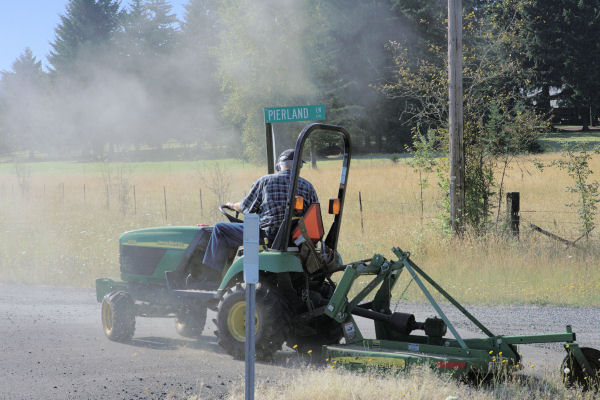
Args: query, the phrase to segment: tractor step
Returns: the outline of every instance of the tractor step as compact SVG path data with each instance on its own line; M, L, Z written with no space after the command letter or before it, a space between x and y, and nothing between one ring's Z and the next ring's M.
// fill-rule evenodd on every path
M204 299L209 300L214 299L217 293L216 291L191 289L177 289L172 291L173 294L180 296L194 298L199 300Z

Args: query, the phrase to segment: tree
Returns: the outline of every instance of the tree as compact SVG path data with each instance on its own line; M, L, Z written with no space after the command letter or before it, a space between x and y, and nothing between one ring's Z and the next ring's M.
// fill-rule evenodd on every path
M585 110L600 101L600 73L594 62L600 59L600 44L597 39L600 35L600 1L596 0L575 2L563 0L563 4L561 8L563 18L562 27L567 33L564 37L564 47L556 50L565 52L564 68L562 76L565 88L573 93L572 100L573 105L579 109L584 116L588 114ZM583 129L588 130L588 118L583 117Z
M262 159L264 152L264 134L261 111L264 106L321 103L326 105L328 122L345 126L353 132L355 150L372 151L401 151L410 139L410 128L397 118L404 99L389 99L377 92L373 85L389 76L392 59L386 45L391 38L398 37L411 43L417 37L412 27L405 28L407 20L401 12L393 9L391 0L372 0L353 3L351 7L343 0L306 0L283 4L275 0L259 3L243 0L229 0L220 3L219 11L220 40L216 52L218 58L219 78L225 96L224 115L243 135L246 155L256 160ZM278 136L286 140L297 133L298 126L277 126Z
M172 5L165 0L146 0L144 3L144 9L148 19L148 27L145 33L145 37L150 49L155 55L169 53L175 45L178 33L177 24L178 21L176 16L172 11Z
M109 42L113 34L118 30L122 14L118 0L69 0L65 14L60 16L61 22L55 29L55 41L51 43L52 49L48 58L53 72L66 74L77 68L78 62L93 57L95 61L100 61L101 57L94 57L94 54L100 52Z
M505 167L510 157L518 152L528 151L538 133L538 127L543 126L542 120L524 106L527 97L520 91L523 76L512 54L517 48L512 47L514 29L490 18L490 9L468 12L464 17L465 36L464 53L464 138L466 202L464 211L466 219L465 223L478 230L485 229L490 217L491 198L497 185L494 180L495 165L499 160ZM402 43L394 42L390 47L395 51L396 75L395 80L379 88L389 96L405 98L409 101L407 112L412 120L424 129L436 132L434 139L442 151L447 152L448 135L448 100L446 50L443 46L429 44L427 54L415 62L409 58L409 49ZM443 170L441 185L444 190L448 190L448 172Z
M45 131L47 111L46 102L48 98L48 86L47 77L42 68L42 62L37 60L30 49L26 48L23 52L12 64L12 71L2 71L0 82L0 129L4 134L4 148L12 150L29 150L42 149L47 141L44 136Z
M305 42L314 40L314 36L307 18L308 9L303 2L282 3L276 0L257 2L249 0L226 0L219 3L218 14L220 27L219 36L219 44L215 50L218 58L217 64L219 81L224 95L223 115L242 135L243 148L246 156L255 161L263 161L265 156L264 129L262 114L263 106L304 104L318 100L318 92L311 75L311 59L305 52Z
M403 99L391 99L381 95L375 88L375 84L390 78L393 62L386 44L392 39L404 40L413 44L417 39L416 32L405 15L393 7L391 0L373 0L355 3L352 7L347 7L347 2L340 0L310 0L308 8L315 11L310 15L319 31L313 42L308 42L307 54L312 58L312 73L327 108L327 119L333 123L349 127L352 131L355 150L369 152L383 152L402 151L411 138L410 127L406 126L398 117L398 110L403 106Z
M182 130L180 138L186 142L200 142L206 147L231 147L227 141L234 139L229 135L222 134L222 122L218 117L223 104L223 99L217 79L217 61L212 50L217 46L219 31L219 26L216 8L216 2L211 0L191 0L185 7L185 12L181 27L181 33L174 56L177 61L172 67L172 75L179 78L174 81L179 100ZM234 146L235 150L229 154L240 154L239 148Z
M528 2L515 0L522 3L518 7L521 13L517 17L521 21L519 34L523 49L522 67L531 71L531 80L525 89L532 93L538 93L535 97L538 109L548 116L552 110L551 99L551 88L561 88L563 84L561 78L562 74L563 54L560 50L564 32L561 24L557 1L552 0L541 2L536 0Z
M511 0L495 5L499 15L506 18L506 13L501 12L509 5L511 9L519 9L516 18L519 22L516 33L524 51L521 61L522 68L531 70L531 80L525 89L534 94L539 109L548 114L552 109L550 100L559 100L560 104L578 108L580 114L586 116L590 106L596 105L600 99L600 73L590 60L597 60L600 56L600 45L596 39L600 33L600 0L584 1L560 0ZM589 118L583 117L584 129L587 129ZM551 88L556 88L556 93L551 93Z

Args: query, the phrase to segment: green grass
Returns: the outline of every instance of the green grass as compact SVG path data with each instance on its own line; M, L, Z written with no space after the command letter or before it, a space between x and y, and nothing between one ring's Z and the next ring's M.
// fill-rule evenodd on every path
M600 145L600 130L596 127L591 128L591 130L586 132L580 131L581 127L564 126L558 127L558 131L545 133L539 141L544 151L551 152L562 151L562 142L581 143L585 143L591 147L593 146Z
M191 172L202 170L218 164L231 171L249 168L266 171L266 166L258 165L235 159L222 159L220 160L186 161L136 162L113 162L109 163L95 162L67 162L63 161L47 162L24 162L20 164L25 166L33 174L56 175L91 174L102 174L109 168L114 171L120 168L127 168L133 173L162 173ZM352 165L365 166L377 166L392 165L394 155L403 164L411 155L405 154L388 154L360 155L352 158ZM15 162L0 162L0 175L15 176ZM330 158L323 160L318 160L317 168L326 168L336 165L341 165L341 158ZM307 162L306 167L310 166L310 158L306 156L304 158Z
M92 174L103 174L108 168L114 171L120 168L125 168L129 169L134 173L146 173L194 171L199 170L219 164L228 169L235 170L241 169L250 165L240 160L230 159L224 159L222 160L192 161L138 162L119 162L111 163L91 162L93 163L67 162L60 161L54 162L33 162L21 163L33 174L55 175ZM11 162L0 163L0 175L15 175L15 163Z

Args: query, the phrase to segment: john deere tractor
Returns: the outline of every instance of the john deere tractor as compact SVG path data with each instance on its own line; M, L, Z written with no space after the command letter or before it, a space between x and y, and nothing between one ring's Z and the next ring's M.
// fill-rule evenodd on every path
M344 128L325 124L311 124L304 128L297 139L284 219L273 242L264 244L259 255L259 282L256 292L256 356L268 360L286 341L289 346L301 351L311 349L317 354L322 345L338 343L343 335L340 323L323 314L336 286L330 278L334 272L344 270L337 248L350 163L350 136ZM96 280L97 300L102 303L102 321L105 334L111 340L128 342L134 335L136 317L175 317L177 333L189 337L200 336L204 328L208 308L218 311L216 321L218 342L228 353L237 358L244 357L245 327L245 291L243 282L243 249L233 254L220 282L208 287L202 278L204 267L202 261L212 228L205 226L177 226L140 229L124 233L119 237L120 255L120 280L104 278ZM304 143L316 131L338 134L343 142L342 166L337 197L329 200L328 209L334 221L325 236L320 204L312 204L307 210L296 194ZM274 173L274 156L272 147L268 145L268 173ZM241 222L226 206L220 206L221 212L232 222Z

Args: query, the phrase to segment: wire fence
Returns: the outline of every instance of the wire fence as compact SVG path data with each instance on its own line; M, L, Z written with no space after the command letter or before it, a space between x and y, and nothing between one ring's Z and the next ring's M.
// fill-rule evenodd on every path
M201 187L180 189L169 191L167 185L155 184L151 190L147 187L141 188L136 185L104 184L90 184L89 182L67 185L61 182L57 183L20 186L16 184L0 183L0 200L8 201L35 200L74 204L78 203L108 209L118 209L124 214L134 215L146 212L159 212L164 214L164 220L169 222L169 211L171 202L181 205L181 196L185 197L187 206L198 207L201 215L207 200L207 190ZM386 199L369 198L360 190L355 190L350 194L357 199L346 197L346 206L354 207L360 213L361 231L364 232L369 223L367 216L393 206L398 217L411 223L419 222L428 223L442 221L442 209L439 203L432 201L397 201ZM518 212L521 221L541 226L546 229L552 229L562 232L574 232L582 225L577 216L578 212L573 210L539 210L527 208ZM500 219L504 224L507 218L505 210ZM421 209L426 210L421 214Z

